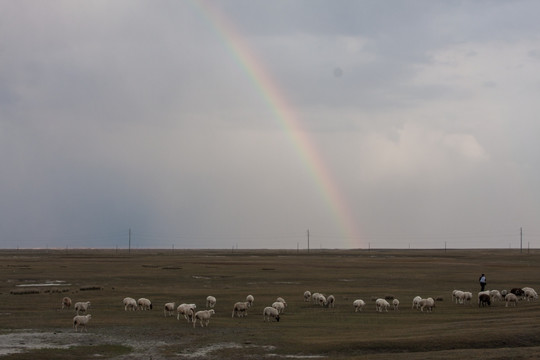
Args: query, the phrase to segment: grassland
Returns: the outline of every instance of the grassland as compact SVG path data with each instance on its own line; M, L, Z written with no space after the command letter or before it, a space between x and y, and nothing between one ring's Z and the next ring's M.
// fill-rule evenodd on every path
M304 358L352 359L454 359L540 359L540 302L521 302L515 308L496 303L485 309L476 305L456 305L450 300L453 288L477 293L479 273L486 273L490 290L528 286L540 289L540 252L534 250L521 253L517 250L326 250L306 252L269 250L168 250L140 250L128 252L124 250L0 250L0 357L7 359L83 359L87 358L140 359L171 359L194 358L217 359ZM183 319L165 318L162 309L164 302L194 303L204 309L207 294L217 297L216 313L208 328L193 327ZM74 311L60 309L62 296L69 296L75 301L90 301L92 318L87 333L74 333L71 322ZM261 311L279 296L286 298L288 306L280 322L264 323ZM121 303L125 296L150 298L155 306L151 311L125 312ZM336 308L325 308L303 301L304 290L335 295ZM443 298L431 314L411 309L412 298L417 295ZM249 294L255 295L255 303L247 318L231 318L232 305ZM376 314L372 298L394 296L401 301L400 310ZM363 312L355 313L351 303L360 297L368 303ZM18 346L22 352L7 354L7 350Z

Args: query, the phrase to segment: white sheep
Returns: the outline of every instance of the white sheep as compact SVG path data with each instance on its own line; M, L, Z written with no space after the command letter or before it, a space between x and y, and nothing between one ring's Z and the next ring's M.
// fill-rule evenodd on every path
M63 297L62 302L62 309L66 308L69 309L71 307L72 303L72 302L71 298L67 297Z
M538 299L538 295L536 291L532 288L528 287L525 287L521 289L524 291L524 297L528 300L526 301L536 300Z
M314 303L319 304L319 297L323 295L317 292L316 292L312 294L311 298L313 302Z
M232 317L235 317L235 315L238 317L243 317L248 315L247 313L247 309L250 307L249 302L245 301L247 302L238 302L234 304L232 313Z
M456 303L457 304L464 304L465 298L465 292L460 290L456 290L453 294L454 299L455 297Z
M309 302L311 298L312 295L310 291L305 291L304 294L304 300L305 302Z
M419 296L417 296L413 298L412 304L412 308L416 308L418 310L420 307L420 301L423 299Z
M254 301L254 297L252 295L248 295L246 298L246 302L250 305L247 307L251 307L253 305Z
M263 311L263 321L270 321L271 317L272 318L279 322L280 318L279 311L276 309L272 307L265 307Z
M192 322L196 307L196 305L194 304L190 304L182 303L184 304L180 304L177 308L177 320L179 320L181 314L188 322Z
M424 308L426 308L426 311L431 312L433 308L435 305L434 299L430 297L426 298L428 299L421 299L419 304L422 312L424 311Z
M164 305L164 315L165 317L169 316L173 316L173 314L175 310L175 302L170 302L165 304Z
M206 307L213 308L214 308L215 305L217 300L216 299L214 296L207 296L206 301Z
M76 310L77 315L79 315L79 312L86 312L90 306L90 301L86 301L88 302L76 302L74 306L75 312Z
M322 294L319 294L318 298L318 302L320 306L325 306L327 302L327 301L326 297Z
M472 299L472 293L470 292L463 292L464 296L463 297L463 301L464 305L466 303L471 303Z
M333 295L329 295L326 299L326 301L325 306L334 308L335 306L335 297Z
M456 302L457 304L457 300L456 293L459 291L461 291L456 289L454 291L453 289L452 296L452 302Z
M193 319L193 327L197 326L196 325L197 320L201 321L200 322L201 327L206 326L208 326L210 318L214 313L215 315L215 310L211 309L209 310L204 310L198 311L194 314Z
M353 305L355 309L355 312L362 311L363 307L365 306L365 302L361 299L356 299L358 300L354 300Z
M76 332L78 332L78 327L81 326L86 332L87 330L86 326L91 318L91 314L86 314L88 315L76 315L73 319L73 326ZM82 328L81 331L82 333Z
M277 301L273 303L271 307L276 309L280 314L283 313L283 312L285 308L284 304L281 302Z
M498 290L490 290L490 298L492 302L496 300L498 301L502 301L503 300L503 296L501 294Z
M123 303L125 310L126 311L130 310L134 311L137 310L137 304L136 300L130 297L127 297L123 299Z
M394 311L399 310L399 303L400 303L398 299L396 297L395 299L393 299L392 303L393 305L393 309L396 310Z
M390 305L387 300L386 300L382 298L378 298L376 301L376 311L381 312L383 311L383 308L387 313L388 311L388 307L389 309Z
M507 308L509 304L513 304L511 305L516 306L518 301L518 297L514 294L512 293L508 293L505 297L506 306Z
M275 300L278 302L284 303L283 304L285 308L287 307L287 303L286 302L282 297L279 297Z
M141 298L137 300L137 304L140 310L150 310L153 308L152 304L150 300L146 298Z

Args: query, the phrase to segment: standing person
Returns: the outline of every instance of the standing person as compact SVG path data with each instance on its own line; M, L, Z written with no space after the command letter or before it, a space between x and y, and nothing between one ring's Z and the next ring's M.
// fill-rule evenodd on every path
M486 284L486 278L485 274L482 273L479 279L480 284L481 288L481 291L484 291Z

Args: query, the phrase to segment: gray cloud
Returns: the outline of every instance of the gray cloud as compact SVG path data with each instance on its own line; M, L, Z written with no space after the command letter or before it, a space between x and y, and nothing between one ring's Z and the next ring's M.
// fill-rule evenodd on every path
M537 121L539 25L535 18L537 2L488 1L471 3L440 1L387 2L373 1L322 1L132 2L5 2L0 17L0 183L0 236L3 247L126 247L128 228L133 230L135 247L304 247L307 228L311 230L314 247L440 247L444 241L455 247L516 247L518 229L523 226L535 247L540 233L535 227L539 211ZM248 72L246 55L253 56L260 71L269 77L285 104L269 99L269 85ZM308 149L289 132L283 113L297 120L315 151L311 159L305 157ZM321 182L323 172L313 173L313 161L318 160L347 204L338 204ZM218 12L238 32L233 35L213 24L208 9ZM352 239L339 220L348 214L361 232ZM241 40L245 48L230 48L230 41Z

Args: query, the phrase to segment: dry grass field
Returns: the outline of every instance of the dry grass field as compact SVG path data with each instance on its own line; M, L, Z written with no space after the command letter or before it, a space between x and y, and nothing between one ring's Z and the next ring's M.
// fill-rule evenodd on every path
M129 253L125 250L0 250L0 357L7 359L277 359L284 358L373 359L540 359L540 302L520 301L516 307L505 307L504 303L494 303L491 307L479 308L476 302L463 305L453 303L451 297L453 288L478 293L478 277L483 271L487 276L489 289L507 289L528 286L540 290L540 251L498 250L320 250L308 252L268 250L136 250ZM217 297L216 313L206 328L194 327L183 319L164 317L163 306L165 302L194 303L203 310L207 294ZM61 310L61 298L68 295L74 301L91 301L89 331L76 333L72 326L73 310ZM263 322L262 311L279 296L289 303L279 322ZM146 297L153 301L153 311L125 312L121 302L126 295L135 298ZM304 290L336 296L336 308L325 308L303 300ZM415 296L440 298L432 314L411 309L411 300ZM400 310L376 313L373 298L392 296L401 301ZM231 318L233 303L244 300L249 293L255 296L255 302L245 318ZM355 313L352 304L355 299L363 299L367 304L362 312Z

